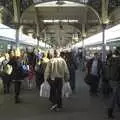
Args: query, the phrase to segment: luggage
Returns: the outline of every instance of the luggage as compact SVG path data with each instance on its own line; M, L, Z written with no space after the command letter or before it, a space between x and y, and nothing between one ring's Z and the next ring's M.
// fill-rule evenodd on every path
M48 82L46 81L42 83L40 89L40 97L42 97L49 98L50 94L50 86Z

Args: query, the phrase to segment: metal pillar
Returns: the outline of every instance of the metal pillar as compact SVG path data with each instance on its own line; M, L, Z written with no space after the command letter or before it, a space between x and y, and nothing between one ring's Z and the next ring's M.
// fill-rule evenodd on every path
M20 21L20 15L21 17L20 10L20 0L13 0L14 16L14 21L16 25L16 48L19 48L19 35Z
M85 46L84 41L84 37L82 37L82 56L84 60L85 54Z
M37 22L36 26L37 32L37 48L39 48L39 42L40 38L39 33L39 24Z
M106 46L105 33L106 24L103 24L102 27L102 61L105 62L106 62Z
M102 0L102 22L104 25L107 21L108 23L108 8L109 0Z
M19 42L20 31L19 30L19 24L16 28L16 48L19 48L20 43Z
M44 37L45 49L46 47L46 31L44 31Z
M106 26L109 22L108 15L108 6L109 0L102 0L102 61L105 62L106 62L106 46L105 33Z
M37 34L36 32L37 38L37 48L39 48L39 44L40 36L40 28L39 19L38 10L39 9L35 8L35 14L36 26L36 30Z
M85 28L85 24L82 24L82 47L83 57L84 60L85 56L85 48L84 39L86 36Z
M37 28L36 26L37 30L36 28L37 34L36 33L37 36L37 49L39 49L39 43L40 39L39 30L39 26L37 25L36 24Z
M39 48L39 38L37 38L37 48Z

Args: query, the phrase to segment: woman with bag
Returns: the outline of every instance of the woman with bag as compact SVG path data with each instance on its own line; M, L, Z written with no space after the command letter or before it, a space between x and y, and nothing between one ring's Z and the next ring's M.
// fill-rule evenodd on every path
M20 52L19 54L12 54L10 58L9 64L12 65L13 69L11 76L12 81L13 79L14 84L15 96L14 95L15 102L16 104L21 102L20 99L21 86L22 82L26 76L26 73L22 67L22 57L20 56ZM16 51L15 53L17 53Z
M7 54L6 53L4 57L6 58L2 61L1 68L1 75L3 82L4 90L4 94L8 94L10 91L10 87L11 79L10 75L11 75L13 69L11 65L9 63L9 55Z
M36 75L36 85L39 90L40 90L40 87L41 85L44 81L44 74L47 64L49 61L49 60L46 56L44 52L40 61L39 59L35 67Z

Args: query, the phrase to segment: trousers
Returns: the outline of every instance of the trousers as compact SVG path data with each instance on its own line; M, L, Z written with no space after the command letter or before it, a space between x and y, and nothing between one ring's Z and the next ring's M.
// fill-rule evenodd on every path
M15 81L14 85L15 83L15 99L18 99L20 94L21 86L21 81Z
M62 90L63 82L62 78L55 78L55 80L50 80L49 83L51 88L50 89L50 96L49 100L53 103L53 105L57 104L57 106L59 109L62 105Z

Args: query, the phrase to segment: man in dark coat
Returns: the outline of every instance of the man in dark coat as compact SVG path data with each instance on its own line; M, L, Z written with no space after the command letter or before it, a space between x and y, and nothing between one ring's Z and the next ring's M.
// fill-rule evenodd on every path
M100 59L99 61L98 53L95 53L94 56L94 58L90 59L87 64L87 70L88 74L89 74L93 77L91 77L90 92L91 95L97 95L99 84L100 77L102 69L102 63Z

